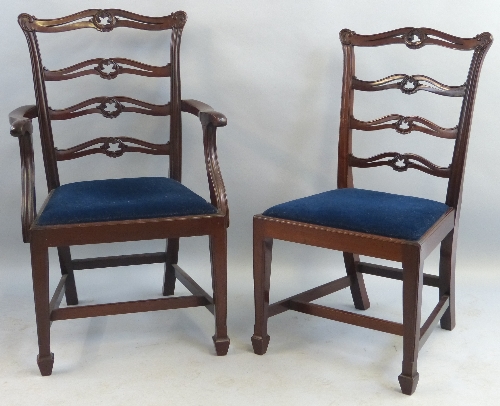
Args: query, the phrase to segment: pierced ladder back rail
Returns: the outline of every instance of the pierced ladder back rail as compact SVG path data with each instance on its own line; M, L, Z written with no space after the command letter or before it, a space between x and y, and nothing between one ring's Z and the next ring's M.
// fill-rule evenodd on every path
M171 71L171 65L161 66L154 66L132 60L125 58L95 58L58 70L52 70L44 69L44 79L47 81L62 81L89 75L99 75L101 78L109 80L115 79L119 74L130 74L151 77L170 77ZM90 66L94 67L90 69L83 69Z
M401 173L410 168L416 169L434 176L450 178L450 186L456 187L456 178L464 171L458 163L463 155L464 136L466 139L471 125L464 121L467 114L463 114L473 101L475 94L475 79L483 57L491 42L491 34L484 33L472 38L460 38L433 29L408 27L375 35L360 35L348 30L341 30L340 39L343 45L345 58L350 62L345 64L344 75L344 85L348 89L368 92L396 89L409 96L422 90L443 96L464 98L458 126L451 128L444 128L422 117L393 114L369 121L360 121L353 116L354 94L343 92L342 116L340 134L341 139L338 181L339 187L348 187L352 184L350 167L366 168L371 167L388 166ZM467 79L463 85L450 86L424 75L395 74L375 81L360 80L355 76L354 63L354 47L377 47L392 44L404 44L410 49L418 49L428 45L436 45L457 50L474 51ZM392 152L383 153L367 158L355 157L351 150L352 130L373 131L391 128L403 135L416 131L431 135L435 137L455 140L455 152L450 165L446 167L441 167L416 154ZM446 201L456 208L456 193Z
M18 19L27 39L31 55L34 83L38 98L37 109L47 183L49 191L60 185L57 161L73 159L94 154L103 154L115 158L121 156L126 152L138 152L159 155L170 155L170 176L174 179L181 181L182 150L181 145L181 104L179 66L179 49L181 36L187 17L182 10L163 17L149 17L116 9L91 9L59 19L39 19L28 14L21 14ZM57 70L50 70L43 65L36 33L56 33L89 28L105 33L112 31L117 28L124 28L153 31L171 30L170 61L166 66L155 66L125 58L94 58ZM51 120L66 120L90 114L100 114L106 118L117 118L123 111L156 116L170 116L170 133L165 144L155 144L129 137L100 137L74 147L63 150L56 148L54 143ZM63 109L53 109L48 106L45 81L64 81L90 75L95 75L107 80L114 79L123 73L154 78L170 77L170 102L164 105L158 105L124 96L105 96L95 97ZM88 148L99 143L99 148Z
M122 137L118 138L112 137L100 137L67 149L60 149L56 148L56 156L58 161L62 161L74 159L93 154L104 154L112 158L116 158L121 156L126 152L137 152L155 155L169 155L170 151L169 144L155 144L129 137ZM95 149L90 147L101 144Z
M111 97L103 96L89 99L64 109L49 109L51 120L66 120L90 114L100 114L106 118L116 118L123 112L131 112L155 116L166 116L170 114L170 104L158 105L148 103L127 97L121 96L115 96ZM98 104L92 108L84 109L84 108L92 105Z
M370 91L379 91L389 89L398 89L403 93L408 95L413 94L419 91L425 91L441 95L452 97L463 97L465 92L465 86L447 86L429 77L422 75L415 75L411 76L403 74L397 74L375 81L364 81L354 77L352 87L355 90ZM423 84L425 81L428 85Z

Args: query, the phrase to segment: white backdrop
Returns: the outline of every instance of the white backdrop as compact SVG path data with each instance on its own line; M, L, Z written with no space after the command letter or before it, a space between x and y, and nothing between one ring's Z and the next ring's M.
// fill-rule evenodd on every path
M165 15L180 9L188 13L181 46L182 97L202 100L227 116L228 126L218 131L219 158L230 204L229 267L230 289L240 283L243 300L252 306L251 257L252 216L276 203L336 188L336 157L342 72L342 51L337 32L346 27L364 35L407 26L435 28L457 36L471 37L487 30L497 36L499 2L492 0L459 1L451 0L408 2L397 0L368 1L288 0L130 1L95 1L21 0L4 5L0 16L2 60L0 115L4 120L4 135L0 141L2 201L0 243L4 294L17 286L12 277L21 273L24 282L29 283L29 249L21 240L20 213L20 166L17 140L9 136L7 114L16 107L35 102L26 40L17 24L17 15L24 11L43 19L64 16L88 8L119 8L146 15ZM476 269L497 268L497 247L500 218L498 212L500 167L498 163L498 111L500 44L494 43L484 62L477 96L464 187L457 266L459 272L473 273ZM85 58L121 56L158 64L168 60L168 44L162 35L118 30L108 33L81 30L61 35L62 47L50 35L39 36L45 66L54 69L62 68ZM471 54L427 47L416 53L403 46L359 51L357 76L371 81L394 73L425 74L452 86L464 83ZM88 97L123 94L155 103L168 102L167 82L123 76L111 81L102 81L94 76L48 85L50 106L61 109ZM356 116L367 121L390 113L422 115L442 126L453 127L458 119L459 101L421 92L411 97L417 103L411 109L401 105L409 97L396 91L357 95ZM94 114L69 123L54 123L57 145L64 147L101 135L124 134L160 142L168 121L127 114L112 122ZM62 183L95 178L160 175L167 172L168 163L160 158L137 154L126 154L118 160L96 155L61 165ZM358 156L369 156L382 151L416 152L443 166L451 159L449 143L417 132L404 137L389 131L382 133L356 133L354 146ZM355 171L355 186L444 200L446 183L413 170L400 174L386 168ZM288 266L289 273L278 277L281 282L295 279L308 283L301 270L312 265L327 270L331 260L341 266L340 256L320 250L303 248L290 244L276 244L276 266ZM208 199L199 122L192 116L184 115L184 183ZM208 266L207 240L196 239L181 246L181 262ZM37 152L37 197L40 205L46 193L37 129L34 136ZM109 247L113 252L163 250L163 241ZM103 255L103 247L76 249L76 254ZM79 86L77 95L71 90L75 83ZM90 45L91 40L101 41L96 45Z

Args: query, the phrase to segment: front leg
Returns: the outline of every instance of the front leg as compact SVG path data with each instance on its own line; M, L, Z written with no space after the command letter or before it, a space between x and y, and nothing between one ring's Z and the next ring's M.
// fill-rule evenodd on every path
M270 339L267 332L269 300L270 284L271 266L273 239L264 237L261 233L258 220L254 218L254 236L253 257L255 316L254 334L251 339L255 354L262 355L266 353Z
M46 376L51 375L54 361L54 355L50 351L50 323L49 290L49 273L48 248L39 243L33 238L30 245L31 251L32 274L36 317L39 352L37 362L41 375Z
M223 224L222 227L209 237L211 263L212 269L212 278L213 294L215 317L215 334L213 337L217 355L221 356L227 354L230 343L229 337L227 335L227 233Z
M407 395L413 394L418 384L419 376L417 369L417 360L419 351L422 293L423 279L423 261L420 254L420 247L408 246L403 254L403 355L402 372L399 376L399 381L402 392Z

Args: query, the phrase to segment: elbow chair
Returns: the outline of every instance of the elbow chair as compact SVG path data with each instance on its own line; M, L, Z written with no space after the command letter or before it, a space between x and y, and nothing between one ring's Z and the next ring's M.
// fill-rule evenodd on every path
M187 17L185 12L179 11L163 17L148 17L116 9L90 9L63 18L41 19L22 13L18 20L27 40L31 58L36 105L20 107L10 114L11 134L19 139L22 170L22 233L24 242L30 243L33 284L39 351L37 362L42 375L51 375L54 357L50 347L50 327L52 321L108 315L203 306L215 315L215 334L213 338L217 355L226 355L229 345L226 323L227 283L227 244L226 229L229 223L227 199L216 152L216 128L226 126L226 117L202 102L181 99L179 56L181 36ZM123 58L95 58L58 70L47 69L43 66L37 38L38 33L55 33L88 28L107 33L124 28L137 30L170 31L170 63L164 66L154 66ZM164 263L163 297L155 299L79 306L74 271L78 270L155 263ZM139 75L145 77L170 79L170 102L163 105L151 104L125 96L95 97L64 109L49 108L45 83L75 79L92 74L105 80L113 80L121 75ZM126 111L153 116L170 116L170 125L163 143L153 143L127 136L99 137L67 149L60 149L55 146L51 123L56 120L67 120L94 113L113 120ZM169 176L97 180L60 184L58 162L99 154L114 158L130 152L169 156ZM201 122L203 139L199 142L204 151L210 198L210 204L181 183L182 149L181 112L193 113ZM178 264L179 237L209 235L213 298L198 285ZM82 259L71 259L70 246L153 239L165 239L167 249L163 252ZM48 197L37 212L35 193L34 161L32 139L32 121L38 119L48 193ZM53 296L49 300L49 276L48 247L57 247L62 276ZM177 278L193 295L173 296ZM68 307L58 307L65 294Z

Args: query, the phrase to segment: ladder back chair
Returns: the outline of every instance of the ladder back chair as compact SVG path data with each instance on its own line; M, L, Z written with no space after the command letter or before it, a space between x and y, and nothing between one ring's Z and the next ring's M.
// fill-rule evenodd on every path
M454 270L463 176L473 108L481 65L493 39L488 32L472 38L460 38L427 28L404 28L374 35L359 35L345 28L339 33L344 55L344 63L338 151L338 189L276 205L254 217L254 246L255 329L252 341L255 354L266 353L270 338L267 329L268 318L290 310L403 336L403 363L399 381L402 392L409 395L415 391L419 377L417 370L418 353L439 319L443 329L452 330L455 324ZM355 77L354 48L402 44L413 50L428 45L436 45L457 50L472 51L472 59L465 84L460 86L447 86L427 76L398 74L374 81L364 81ZM271 262L273 239L283 240L342 251L347 275L334 281L269 305ZM370 92L396 88L406 94L426 91L445 96L463 98L457 127L443 128L421 117L393 114L367 122L357 120L353 114L354 90ZM441 167L416 154L389 152L366 158L355 157L352 152L352 129L364 131L392 129L403 135L416 131L454 141L454 147L449 167ZM375 191L353 188L352 167L364 168L386 165L399 172L412 168L431 175L448 179L447 193L444 202ZM349 286L355 308L363 311L370 306L363 279L365 273L403 281L403 323L398 323L322 306L311 302ZM439 301L427 320L421 326L421 301L423 284L439 288ZM439 275L423 274L424 259L441 243ZM401 262L401 269L360 262L360 255Z
M22 233L24 242L30 243L39 352L37 362L42 375L51 375L54 357L50 349L50 328L52 321L108 315L203 306L215 315L215 334L213 338L217 355L226 355L229 345L226 323L227 283L227 244L226 229L229 223L227 199L216 152L216 129L226 125L226 117L200 101L181 99L179 57L181 36L187 17L185 12L179 11L163 17L148 17L116 9L91 9L58 19L41 19L22 13L18 20L28 42L32 66L36 105L19 107L10 114L11 134L19 139L22 170ZM153 66L123 58L94 58L60 70L49 70L43 66L36 33L55 33L88 28L107 33L121 27L138 30L158 31L171 30L170 63L164 66ZM74 276L75 270L147 264L163 263L165 267L163 289L163 297L155 299L79 306ZM122 74L128 74L154 78L170 78L170 103L157 105L123 96L95 97L64 109L52 109L48 103L45 82L62 81L89 75L111 80ZM58 149L54 144L51 122L55 120L66 120L90 114L99 114L106 118L116 118L125 111L154 116L170 116L170 127L164 143L158 144L126 136L97 138L66 149ZM58 162L98 154L115 158L129 152L169 156L169 176L97 180L60 184ZM210 204L181 183L182 134L181 129L181 111L196 115L201 122L203 138L199 145L204 151L210 197ZM213 298L178 266L179 237L209 235ZM71 259L70 246L153 239L166 239L165 252L80 259ZM37 213L36 206L32 121L38 119L46 178L49 195ZM48 247L57 247L62 276L54 294L49 301L49 274ZM173 296L177 278L193 295ZM68 307L59 308L60 302L65 294Z

